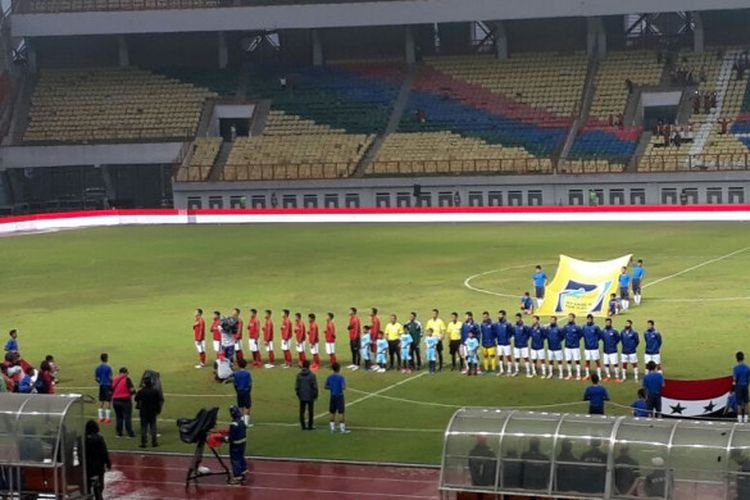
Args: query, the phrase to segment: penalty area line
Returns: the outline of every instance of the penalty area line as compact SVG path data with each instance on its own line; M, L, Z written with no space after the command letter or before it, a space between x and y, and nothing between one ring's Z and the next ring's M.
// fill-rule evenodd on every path
M716 257L669 275L644 284L642 288L649 288L649 287L668 280L698 269L711 264L721 261L750 250L750 246L748 246L718 257Z

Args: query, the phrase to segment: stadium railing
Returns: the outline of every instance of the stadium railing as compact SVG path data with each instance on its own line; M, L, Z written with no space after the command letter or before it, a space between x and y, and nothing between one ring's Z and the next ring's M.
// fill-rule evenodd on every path
M557 172L563 174L600 173L620 173L626 171L631 161L636 165L635 172L647 173L670 172L703 171L727 171L750 170L750 153L745 154L733 154L665 156L645 155L633 158L596 157L581 159L567 159L559 162Z
M261 181L284 180L301 180L324 179L345 178L351 176L356 167L357 162L344 162L342 163L296 163L274 164L232 165L225 165L219 177L219 181Z
M438 175L491 174L512 174L516 175L553 173L552 162L549 158L523 158L519 159L486 159L464 160L414 160L392 161L374 161L367 170L366 176L419 175Z
M161 133L156 129L133 130L128 132L129 137L118 137L117 131L102 131L98 134L100 137L84 139L78 139L68 140L63 138L59 139L23 139L23 146L35 146L88 145L98 144L145 143L179 142L190 141L195 137L195 128L188 128L182 129L182 132L174 133L174 130L181 130L170 128Z

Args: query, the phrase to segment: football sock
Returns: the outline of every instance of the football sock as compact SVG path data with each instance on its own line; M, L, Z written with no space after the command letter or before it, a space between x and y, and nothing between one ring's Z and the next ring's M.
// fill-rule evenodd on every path
M275 362L275 354L273 351L269 351L268 354L269 362L270 364L274 364Z
M201 364L205 364L206 360L206 356L205 352L201 352L200 354L199 352L199 356L200 362Z
M330 427L331 431L335 431L335 422L331 421L330 423Z
M111 419L111 410L109 409L105 409L105 418L107 419Z
M335 354L331 354L330 356L330 360L331 364L336 363L336 356Z
M345 422L341 422L339 425L340 430L341 432L345 432L346 430L346 426Z
M313 364L318 365L320 364L320 361L319 356L317 353L313 355ZM369 365L369 360L367 364Z
M101 420L105 418L104 415L105 415L104 410L103 408L99 408L98 411L98 418Z

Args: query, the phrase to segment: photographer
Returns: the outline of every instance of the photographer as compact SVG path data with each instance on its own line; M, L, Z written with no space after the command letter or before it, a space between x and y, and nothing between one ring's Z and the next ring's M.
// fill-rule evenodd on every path
M221 337L221 348L227 360L232 363L235 352L235 344L236 342L235 337L238 331L238 320L233 317L225 317L221 319L220 327Z

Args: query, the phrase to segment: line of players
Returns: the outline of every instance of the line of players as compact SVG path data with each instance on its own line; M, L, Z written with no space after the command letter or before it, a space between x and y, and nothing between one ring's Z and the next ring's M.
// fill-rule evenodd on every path
M514 324L507 321L505 310L500 310L498 320L493 323L488 312L483 313L481 323L475 323L472 312L467 312L461 331L461 339L455 343L451 340L451 355L458 349L468 365L460 367L468 374L481 373L478 368L480 352L485 372L495 372L499 375L518 376L523 362L526 376L530 378L540 375L544 378L552 378L557 364L559 379L590 379L592 362L596 367L596 372L600 379L604 368L604 381L611 380L613 374L616 381L621 382L627 379L628 364L632 365L634 380L639 379L637 350L640 344L640 335L633 327L631 320L627 320L621 332L613 327L611 318L606 318L604 328L596 324L592 315L588 314L586 324L577 325L575 314L569 313L567 323L563 325L558 324L556 316L552 316L548 325L542 325L539 316L532 316L532 324L526 325L520 312L516 314ZM662 334L656 329L653 321L649 320L643 335L645 346L645 364L652 360L661 371ZM581 342L583 342L583 358L585 371L582 376ZM454 312L453 322L457 319ZM603 361L599 349L603 352Z
M555 316L551 317L548 325L542 325L538 316L532 316L532 323L527 326L521 313L516 314L514 323L508 321L505 310L499 310L497 321L493 322L488 312L484 312L480 323L475 322L473 312L466 312L463 322L459 321L457 312L452 313L450 322L446 324L439 317L439 311L435 308L425 330L413 311L407 324L399 323L394 313L383 329L375 307L371 309L370 324L362 327L356 308L351 307L348 327L352 359L349 369L357 369L363 360L366 368L384 373L389 358L388 368L408 372L421 368L420 343L424 343L430 372L443 368L443 339L448 338L453 370L458 358L460 370L470 375L482 373L479 369L480 352L485 373L512 376L519 375L522 362L527 377L553 378L556 364L559 378L583 380L590 378L592 361L596 366L597 375L607 381L613 377L619 382L626 380L628 364L632 365L634 380L639 379L637 350L640 344L640 336L628 319L622 331L614 329L611 318L606 318L604 328L596 324L591 314L584 325L577 325L575 314L569 314L567 324L559 325ZM294 341L299 365L304 362L308 345L313 358L312 367L317 370L320 366L319 346L320 330L314 312L307 315L307 324L297 312L292 320L291 311L285 309L282 316L281 329L281 345L286 369L292 366L291 346ZM256 309L252 309L247 327L249 348L253 366L271 368L275 366L273 311L265 310L262 326ZM242 333L244 327L239 310L235 308L231 316L237 326L234 332L223 331L221 313L215 310L211 329L214 351L230 358L244 359ZM661 371L662 336L650 319L644 334L645 364L653 360ZM196 347L200 361L196 368L203 368L206 362L205 343L206 327L202 309L197 309L193 328ZM332 365L336 360L336 329L333 313L328 312L324 331L325 348ZM269 361L264 364L260 350L262 341ZM582 375L581 341L584 347Z

